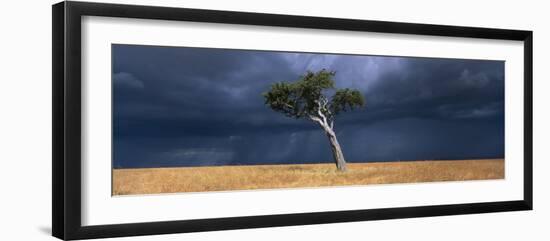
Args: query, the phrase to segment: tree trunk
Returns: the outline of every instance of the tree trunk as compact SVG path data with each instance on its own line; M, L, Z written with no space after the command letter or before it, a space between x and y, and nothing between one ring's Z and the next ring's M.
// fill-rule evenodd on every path
M333 155L334 160L337 167L338 171L344 172L347 171L346 160L345 162L344 156L335 134L333 130L329 129L328 129L324 131L326 132L326 134L329 139L330 144Z

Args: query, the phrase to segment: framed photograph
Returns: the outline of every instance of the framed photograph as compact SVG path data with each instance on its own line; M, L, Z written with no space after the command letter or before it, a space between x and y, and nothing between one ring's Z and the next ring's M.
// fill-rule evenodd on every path
M284 15L65 1L53 6L53 235L61 239L80 239L375 220L525 210L532 210L532 32L528 31Z

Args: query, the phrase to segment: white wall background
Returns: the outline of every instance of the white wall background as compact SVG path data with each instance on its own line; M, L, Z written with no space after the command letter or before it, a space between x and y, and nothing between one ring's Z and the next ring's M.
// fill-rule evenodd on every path
M425 23L534 30L534 93L535 97L534 140L534 211L377 221L213 232L122 238L116 240L311 240L486 240L549 240L548 222L550 214L550 177L546 172L550 169L550 163L545 152L547 148L546 137L550 131L546 124L550 122L550 112L544 103L550 102L550 83L545 75L550 51L550 18L546 15L550 7L543 1L517 1L513 2L456 0L450 1L424 0L409 1L405 0L365 1L340 0L336 1L303 0L299 1L209 0L128 0L108 1L108 2L179 6L183 7L335 17ZM0 11L0 162L0 240L55 240L50 236L51 226L51 11L50 7L54 1L27 0L4 3Z

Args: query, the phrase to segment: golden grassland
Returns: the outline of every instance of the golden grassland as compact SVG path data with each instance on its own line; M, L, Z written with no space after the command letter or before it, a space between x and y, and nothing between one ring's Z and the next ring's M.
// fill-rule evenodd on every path
M144 194L238 190L308 187L335 186L425 182L500 179L504 179L504 159L484 159L482 160L432 161L422 161L375 163L348 163L348 171L343 173L337 171L334 164L308 164L274 165L225 166L207 167L154 168L132 169L113 169L113 195Z

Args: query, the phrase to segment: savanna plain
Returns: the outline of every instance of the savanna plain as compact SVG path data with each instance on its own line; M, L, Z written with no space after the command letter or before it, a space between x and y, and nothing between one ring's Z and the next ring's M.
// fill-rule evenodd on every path
M334 164L328 163L322 164L257 165L161 168L113 169L112 195L150 194L167 193L262 189L291 188L361 185L452 181L504 179L504 159L480 159L478 160L439 160L367 163L348 163L348 169L345 173L337 171Z

